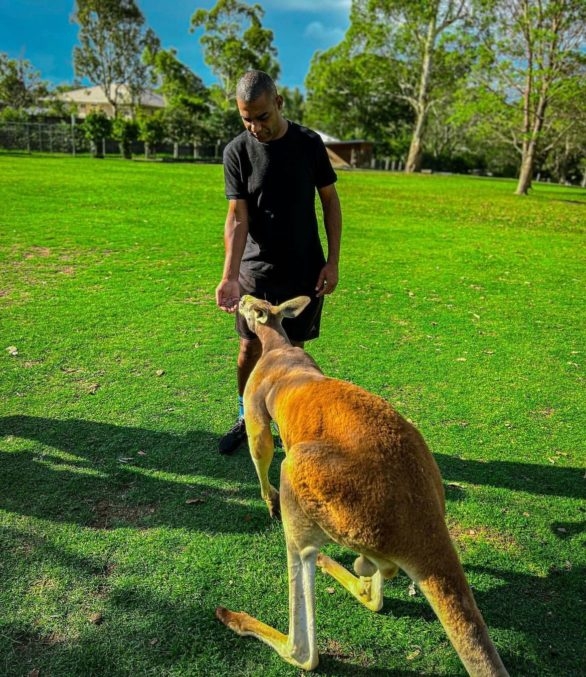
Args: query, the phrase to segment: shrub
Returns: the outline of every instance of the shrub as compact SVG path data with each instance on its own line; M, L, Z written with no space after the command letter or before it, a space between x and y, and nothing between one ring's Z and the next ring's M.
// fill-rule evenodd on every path
M120 151L122 156L126 159L132 159L132 143L138 140L140 130L139 125L136 121L123 118L116 118L113 123L112 130L112 138L119 142Z
M104 158L103 145L103 140L109 137L112 132L112 122L103 111L97 111L88 114L83 123L83 128L86 138L90 140L92 148L92 153L95 158Z

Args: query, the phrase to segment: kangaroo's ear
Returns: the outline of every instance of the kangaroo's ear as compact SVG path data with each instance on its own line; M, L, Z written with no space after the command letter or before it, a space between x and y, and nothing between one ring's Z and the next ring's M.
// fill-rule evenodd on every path
M277 311L282 317L291 318L297 317L307 306L311 300L308 296L300 296L287 301L281 304L277 307Z
M267 309L261 307L257 307L253 309L256 322L263 324L267 323L269 315Z

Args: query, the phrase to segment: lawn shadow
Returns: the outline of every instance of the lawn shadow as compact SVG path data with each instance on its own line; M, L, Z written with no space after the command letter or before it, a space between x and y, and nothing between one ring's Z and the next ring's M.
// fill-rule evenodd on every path
M106 529L122 526L144 528L161 525L202 530L212 533L255 531L268 520L266 510L259 502L260 495L255 473L245 448L230 458L217 454L218 437L208 431L190 431L183 435L75 419L54 419L17 415L0 418L0 475L5 479L0 499L0 507L10 511L56 521L72 522L91 527ZM23 439L33 443L23 450Z
M254 639L237 637L215 619L214 609L220 600L229 575L219 570L215 585L201 589L195 563L181 596L162 596L152 590L148 577L133 580L131 585L112 585L109 579L117 573L106 568L103 561L84 558L56 547L42 537L34 536L45 557L73 568L84 578L89 575L96 578L95 587L101 591L95 605L101 610L99 623L89 621L86 630L74 641L60 640L59 635L44 634L24 621L3 625L3 635L10 643L15 665L34 664L49 672L52 665L66 664L80 666L80 674L127 674L120 670L121 664L142 675L142 670L194 674L209 674L211 656L219 659L217 674L238 674L244 665L249 671L264 664L267 669L277 660L271 650ZM515 641L515 651L509 652L501 637L498 650L511 675L539 674L530 654L544 653L554 675L556 665L576 666L576 671L563 674L578 674L582 641L581 613L576 600L586 569L578 567L563 573L553 570L546 577L473 566L467 568L469 575L490 576L496 584L474 595L494 638L500 630L522 633L529 655L518 652L519 642ZM346 637L341 653L336 653L339 637L318 633L319 645L332 647L321 651L317 675L356 675L360 677L408 677L419 674L415 666L397 669L361 664L364 659L351 654ZM436 623L437 619L422 595L400 599L387 595L380 615L386 618L390 631L377 641L378 648L393 651L391 626L406 619L420 622ZM358 603L333 582L340 599L335 612L341 615ZM262 620L267 612L266 605L275 603L259 599L257 606L245 609ZM331 594L317 590L317 618L326 613L325 606ZM285 584L281 596L280 625L285 625L287 612ZM386 593L407 580L401 575L402 580L388 581L385 586ZM519 599L527 599L518 615ZM373 613L357 605L367 615Z
M584 606L582 602L586 570L585 566L551 567L547 576L532 575L509 570L478 566L465 566L468 581L472 583L476 577L483 578L490 577L494 582L490 588L480 590L473 588L475 600L494 639L499 630L512 631L524 635L525 643L531 646L535 654L545 654L552 666L552 674L556 664L581 666L582 660ZM378 613L391 619L410 619L434 623L438 620L431 607L420 591L413 597L406 592L409 580L406 574L401 571L395 579L385 582L385 596L383 609ZM508 653L502 639L499 646L499 652L511 675L535 675L540 672L530 656L516 652ZM332 583L336 594L344 595L348 601L338 605L339 613L343 613L344 604L356 604L336 583ZM353 553L341 554L335 558L348 569L352 570Z
M0 418L0 472L5 479L0 506L14 512L105 529L121 526L144 528L160 525L217 532L252 532L266 522L266 511L259 499L258 482L246 448L229 457L217 453L218 436L205 430L195 430L179 434L77 419L58 419L16 415ZM584 498L582 469L538 465L504 461L484 462L435 454L446 484L448 500L462 500L466 493L450 482L465 482L533 493L578 498ZM271 480L278 485L279 453L271 466ZM23 450L23 439L33 443Z
M0 473L4 480L0 506L12 512L103 529L126 525L137 529L160 525L217 533L252 533L269 523L265 507L258 498L258 485L248 454L243 450L230 459L217 454L217 436L207 431L191 431L183 435L80 420L58 420L39 417L11 416L0 418ZM468 573L488 574L500 583L474 594L490 628L512 629L525 635L527 642L549 653L552 666L559 660L573 661L582 641L577 600L585 572L583 568L553 568L546 577L468 566ZM226 648L226 640L239 647L233 655L224 654L224 664L237 669L245 656L253 656L265 648L238 638L223 639L226 629L214 620L214 605L220 601L221 576L216 590L200 592L194 576L193 589L183 602L152 600L146 587L116 595L107 592L109 572L101 560L84 559L69 555L66 565L86 569L102 583L113 618L130 613L138 619L149 613L152 638L143 627L135 631L144 636L142 652L154 666L169 667L191 653L198 660L193 644L202 641ZM446 480L505 487L509 489L574 497L580 495L581 470L507 462L480 463L440 455L438 459ZM436 619L430 607L420 599L387 598L381 614L399 618ZM417 672L383 670L353 665L343 657L325 653L322 658L322 671L337 674L407 676ZM44 653L47 640L21 626L4 629L15 645ZM513 674L533 674L530 659L502 651L503 659ZM96 638L90 633L78 643L50 646L50 653L71 652L82 657ZM110 650L115 631L110 629L109 639L95 655L101 669L109 666L110 655L119 656L125 649ZM553 524L555 531L562 538L579 537L583 525ZM527 599L522 615L517 614L520 599ZM59 450L62 456L51 455L51 449ZM278 473L278 456L272 466ZM23 450L23 440L32 443Z
M492 461L486 462L468 459L464 460L449 455L436 453L434 456L446 483L455 482L464 482L477 485L484 485L541 495L549 495L582 499L586 497L583 478L584 469L577 467L563 467L548 465L541 465L504 461ZM453 491L454 499L458 491ZM451 497L449 490L446 494Z

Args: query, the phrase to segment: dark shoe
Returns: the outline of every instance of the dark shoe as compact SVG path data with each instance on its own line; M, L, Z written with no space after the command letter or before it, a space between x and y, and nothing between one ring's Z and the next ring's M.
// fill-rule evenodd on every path
M245 422L243 418L239 418L233 427L219 440L219 453L225 455L229 455L235 452L238 448L246 439L246 433Z

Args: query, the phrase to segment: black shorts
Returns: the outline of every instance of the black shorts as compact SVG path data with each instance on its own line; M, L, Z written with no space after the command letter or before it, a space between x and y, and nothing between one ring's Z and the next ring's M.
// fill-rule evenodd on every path
M297 289L272 287L269 289L260 285L255 289L244 289L241 284L242 295L248 294L260 299L266 300L273 305L278 305L283 302L302 295L309 296L311 301L301 314L295 318L284 318L282 325L285 330L290 341L303 342L318 338L320 331L320 326L324 297L316 297L316 290L304 291ZM257 337L249 328L243 316L237 311L236 316L236 330L241 338L252 340Z

